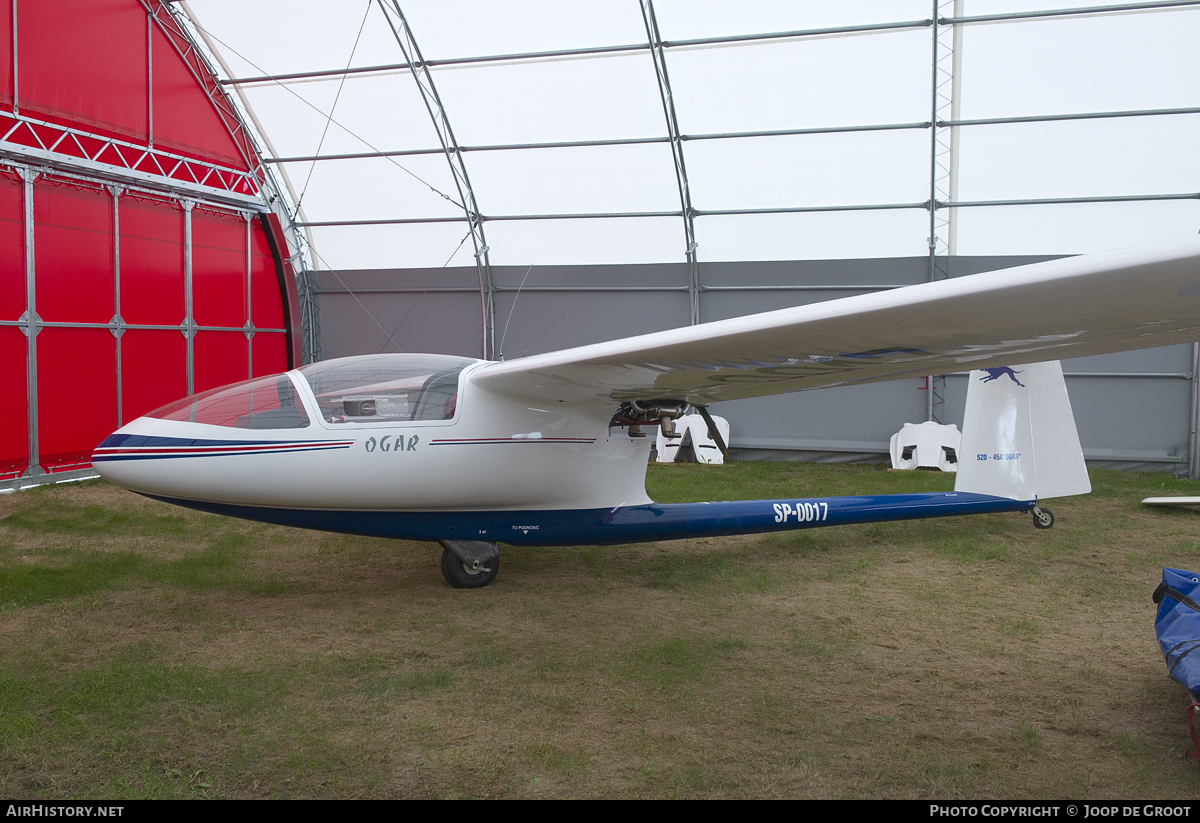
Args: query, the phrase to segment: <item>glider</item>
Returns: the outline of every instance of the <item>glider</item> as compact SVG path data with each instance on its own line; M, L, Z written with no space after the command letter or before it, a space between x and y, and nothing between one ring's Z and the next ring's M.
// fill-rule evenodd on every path
M96 447L92 464L109 481L144 495L201 510L290 526L442 543L442 572L452 586L472 589L492 582L499 568L499 545L612 544L1001 511L1031 511L1040 528L1054 522L1037 500L1090 491L1058 359L1200 340L1200 239L1189 240L1070 258L726 320L500 362L439 355L387 354L329 360L190 396L129 423ZM675 418L718 401L972 369L955 492L660 505L648 499L644 486L650 443L646 427L671 433Z

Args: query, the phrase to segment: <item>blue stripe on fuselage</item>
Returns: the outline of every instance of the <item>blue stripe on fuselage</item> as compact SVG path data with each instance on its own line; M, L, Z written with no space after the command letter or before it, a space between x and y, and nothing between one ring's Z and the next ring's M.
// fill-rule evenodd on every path
M807 528L974 514L1031 510L1036 503L978 494L949 492L935 493L628 506L604 509L509 511L348 511L257 507L194 501L147 495L156 499L203 511L281 525L368 536L433 541L445 539L482 540L523 546L600 545L780 531Z
M182 448L266 446L314 443L320 444L329 442L329 438L322 440L225 440L127 434L112 434L99 444L95 449L118 448Z

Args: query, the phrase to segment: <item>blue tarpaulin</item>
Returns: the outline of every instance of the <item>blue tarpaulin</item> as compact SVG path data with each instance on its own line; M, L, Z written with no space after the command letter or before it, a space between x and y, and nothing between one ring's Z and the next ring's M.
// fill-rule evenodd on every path
M1170 676L1188 688L1196 702L1200 702L1200 574L1172 568L1163 568L1163 581L1154 592L1154 600L1158 605L1155 622L1155 630Z

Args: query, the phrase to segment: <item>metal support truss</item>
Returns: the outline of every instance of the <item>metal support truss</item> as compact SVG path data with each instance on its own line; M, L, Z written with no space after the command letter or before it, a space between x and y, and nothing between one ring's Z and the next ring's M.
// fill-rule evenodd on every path
M929 199L929 261L928 280L933 281L950 277L950 262L956 253L957 209L939 209L939 205L957 200L958 127L946 126L946 122L958 120L961 67L961 27L952 25L932 27L932 50L930 162ZM939 423L944 423L945 375L930 375L927 382L926 420ZM958 16L961 11L962 0L932 0L935 20Z
M174 152L76 128L0 110L0 158L17 163L44 166L114 183L165 191L178 196L188 196L240 209L265 210L265 203L259 192L259 182L254 173L190 157Z
M206 325L197 323L193 320L189 323L186 319L178 324L131 323L115 318L107 322L67 321L47 321L39 318L32 324L23 316L15 320L0 320L0 327L16 327L24 333L32 325L36 325L36 330L59 328L109 330L115 337L129 331L144 330L173 331L182 333L189 328L193 333L206 332L253 333L251 334L270 333L283 335L288 333L289 329L263 327ZM356 294L362 290L355 289Z
M683 153L682 139L677 120L666 64L664 48L655 16L652 0L641 0L641 8L663 105L680 196L685 236L685 254L688 266L689 313L691 325L700 323L699 298L699 285L694 224L694 216Z
M260 171L259 154L232 102L216 79L217 74L188 35L181 21L175 18L174 14L183 14L161 0L139 0L154 25L172 47L196 83L204 92L218 117L230 135L247 169L257 175Z
M940 26L934 28L932 72L931 118L934 125L931 131L930 198L930 259L929 280L949 278L949 258L956 254L956 209L947 209L941 214L937 206L957 201L958 126L950 125L959 119L960 101L962 30L957 26ZM933 0L936 14L946 11L957 13L961 8L963 0Z
M451 171L468 224L473 246L480 286L482 321L482 358L489 360L495 358L494 324L494 294L487 245L481 217L462 156L431 75L397 0L379 0L379 5L403 54L429 113Z
M320 358L320 342L321 332L318 307L316 296L321 292L313 286L313 272L305 268L298 268L296 274L298 299L301 315L302 363L316 363Z
M121 199L130 190L111 185L97 185L102 181L23 164L4 164L4 168L16 173L22 181L22 241L25 309L18 318L0 320L0 328L15 328L25 336L25 394L27 429L27 465L20 478L0 481L0 489L24 487L46 481L91 476L91 470L63 471L61 466L44 462L47 458L42 453L43 441L40 423L38 337L44 329L73 329L106 330L115 338L115 412L118 425L125 423L123 366L125 359L123 336L130 330L177 331L186 338L186 377L188 394L195 389L194 338L199 331L242 332L248 339L257 334L287 335L288 329L253 326L250 280L253 249L248 212L241 212L247 227L245 237L245 283L247 306L247 321L242 327L202 325L195 321L194 306L192 213L197 204L193 200L177 199L183 228L184 298L184 320L178 324L128 323L122 317L122 290ZM112 298L114 313L107 322L46 320L39 315L37 304L37 255L35 245L37 230L34 208L36 184L40 182L80 181L98 194L106 194L111 205L112 273ZM247 377L252 373L253 349L247 345ZM151 192L159 198L170 200L162 191Z
M150 138L144 143L127 140L98 129L85 129L28 115L17 104L0 110L0 160L35 166L133 188L141 188L235 208L262 211L267 207L260 190L265 170L230 101L210 68L162 0L139 0L147 15L147 55L152 47L155 30L164 36L205 94L239 150L245 168L206 161L184 153L155 147L153 137L153 60L148 58L148 111L150 119ZM14 77L16 70L16 40L14 36Z
M320 257L315 253L312 232L297 226L295 221L305 219L302 207L294 206L299 200L286 167L266 165L269 161L262 157L261 144L272 155L277 154L242 87L234 86L243 113L248 137L261 163L260 190L270 208L279 218L285 237L287 260L295 274L301 323L302 363L310 363L319 360L317 309L312 303L312 294L308 285L311 271L319 265ZM227 76L233 73L205 30L197 25L187 2L182 0L177 4L182 13L176 15L176 21L195 43L202 44L207 51L207 59L216 63Z

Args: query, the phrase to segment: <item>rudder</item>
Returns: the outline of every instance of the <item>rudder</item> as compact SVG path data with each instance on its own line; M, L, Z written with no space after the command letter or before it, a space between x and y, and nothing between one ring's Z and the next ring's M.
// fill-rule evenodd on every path
M1059 360L1040 363L970 372L956 490L1023 500L1032 500L1089 493L1091 488Z

